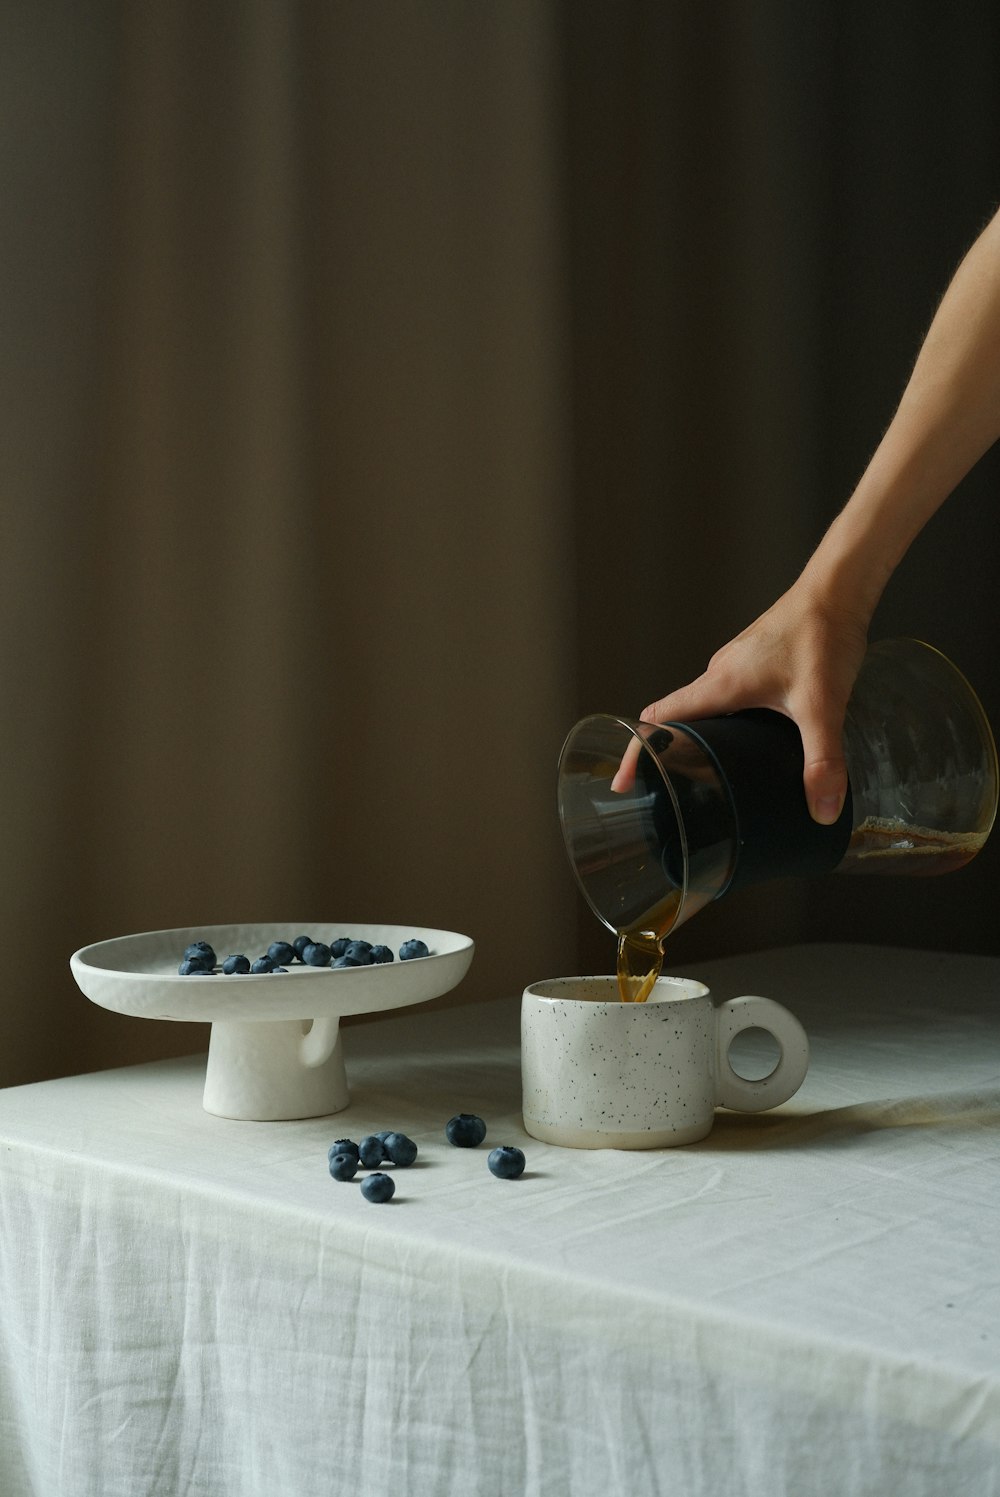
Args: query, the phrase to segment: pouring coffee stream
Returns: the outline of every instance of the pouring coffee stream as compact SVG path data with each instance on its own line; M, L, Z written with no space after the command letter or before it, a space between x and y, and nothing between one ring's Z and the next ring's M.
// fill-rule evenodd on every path
M645 1002L662 970L663 952L659 942L654 939L620 934L617 955L617 976L619 996L622 1002Z
M803 753L798 728L786 716L763 708L705 720L654 725L605 714L583 718L568 735L559 759L558 808L565 844L578 885L594 913L618 938L619 991L623 1001L645 1001L657 980L668 935L707 904L730 892L775 878L837 872L931 875L951 871L970 861L985 843L996 815L998 795L997 752L991 728L978 699L964 677L940 652L914 639L876 643L866 654L847 708L844 738L850 788L840 817L832 826L820 826L810 817L802 786Z

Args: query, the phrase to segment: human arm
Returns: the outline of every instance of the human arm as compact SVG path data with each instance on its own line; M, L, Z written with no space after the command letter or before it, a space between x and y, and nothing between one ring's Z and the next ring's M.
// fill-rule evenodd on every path
M997 213L963 259L935 314L894 417L856 488L792 587L750 626L717 652L700 678L646 707L641 718L650 722L706 717L749 707L769 707L793 718L801 731L804 754L804 787L811 814L823 824L836 820L848 786L841 739L845 708L865 651L871 617L889 579L919 531L974 464L1000 435L1000 217Z

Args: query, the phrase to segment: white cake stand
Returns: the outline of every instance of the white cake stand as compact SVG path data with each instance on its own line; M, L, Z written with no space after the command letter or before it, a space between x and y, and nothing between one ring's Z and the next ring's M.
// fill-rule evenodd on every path
M200 926L128 935L81 948L71 956L70 967L82 993L99 1006L131 1016L186 1022L208 1022L212 1024L203 1105L208 1112L227 1118L270 1121L328 1115L345 1108L349 1098L339 1021L342 1016L394 1009L438 997L454 988L469 969L475 944L465 935L435 929L355 923L284 923ZM284 974L181 976L176 972L186 946L201 939L211 943L220 963L232 952L256 959L276 940L292 941L302 932L328 944L342 935L390 946L396 958L391 964L344 969L314 968L295 963ZM409 938L423 939L432 954L401 963L397 949Z

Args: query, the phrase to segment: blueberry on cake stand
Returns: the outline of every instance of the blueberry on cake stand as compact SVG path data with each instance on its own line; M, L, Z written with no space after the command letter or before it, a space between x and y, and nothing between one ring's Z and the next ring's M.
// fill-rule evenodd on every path
M212 1024L203 1101L207 1111L230 1119L272 1121L328 1115L346 1108L349 1097L339 1020L346 1015L374 1013L420 1003L443 995L459 983L469 968L474 948L471 938L444 930L369 924L287 923L199 926L129 935L86 946L73 954L69 965L84 996L103 1008L136 1017ZM337 969L294 963L285 971L256 974L178 974L185 948L201 940L211 944L220 965L231 952L258 958L275 940L293 940L301 931L328 945L344 935L396 952L410 938L425 942L429 956Z

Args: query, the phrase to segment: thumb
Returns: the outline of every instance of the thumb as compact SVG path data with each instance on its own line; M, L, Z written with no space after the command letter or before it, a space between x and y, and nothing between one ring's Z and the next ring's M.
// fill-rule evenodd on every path
M847 768L843 751L841 726L836 719L813 719L803 718L799 723L804 755L803 783L806 801L812 818L821 825L831 825L839 818L845 800L848 786Z

